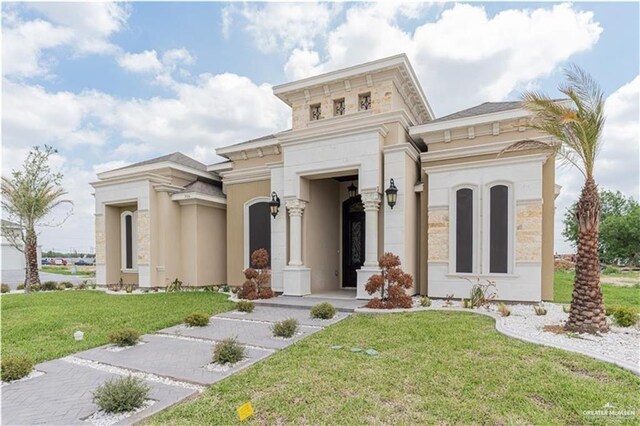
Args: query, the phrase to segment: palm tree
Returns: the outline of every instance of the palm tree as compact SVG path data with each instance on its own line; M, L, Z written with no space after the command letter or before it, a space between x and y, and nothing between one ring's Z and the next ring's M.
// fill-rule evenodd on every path
M55 208L65 203L72 204L71 200L61 199L66 193L60 185L62 177L61 173L53 173L50 168L48 162L50 156L57 152L54 148L46 146L43 151L37 146L29 153L23 165L22 170L13 170L10 178L2 175L1 188L3 213L10 219L20 225L10 224L10 228L3 223L2 233L17 249L24 252L26 264L25 292L29 292L32 285L40 283L37 254L37 234L34 226L57 226L50 223L45 222ZM68 218L72 212L68 212L58 225Z
M554 137L561 144L554 146L565 161L574 166L583 174L585 180L575 211L578 229L576 273L569 318L564 328L571 331L588 332L608 331L602 294L600 286L600 273L598 247L598 233L600 213L600 203L597 186L594 179L594 168L596 158L602 143L601 138L605 121L603 91L592 77L577 66L571 66L565 70L566 82L559 87L560 92L567 96L567 100L559 101L537 92L526 92L522 95L523 107L533 114L531 126ZM518 149L517 143L508 149ZM530 148L531 141L526 142Z

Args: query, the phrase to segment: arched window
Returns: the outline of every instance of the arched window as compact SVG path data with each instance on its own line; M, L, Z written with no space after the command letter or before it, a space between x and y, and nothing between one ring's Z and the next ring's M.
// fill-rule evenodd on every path
M455 228L455 239L456 243L455 258L456 272L461 273L472 273L473 271L474 221L473 214L474 210L473 201L473 190L469 188L463 188L456 191Z
M269 267L271 264L271 220L269 203L270 197L259 197L246 203L244 215L245 222L244 237L244 260L245 268L250 266L250 256L256 250L262 248L266 249L269 253Z
M504 185L496 185L490 188L490 204L489 255L490 273L508 273L509 229L509 188Z
M121 214L121 270L137 270L137 259L136 252L137 254L136 231L136 212L126 211Z

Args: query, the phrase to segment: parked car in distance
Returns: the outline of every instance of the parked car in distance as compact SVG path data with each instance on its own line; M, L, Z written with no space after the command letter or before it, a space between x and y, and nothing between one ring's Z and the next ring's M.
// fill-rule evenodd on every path
M95 258L89 257L85 258L78 259L75 263L75 265L82 266L87 266L94 265L95 263Z
M60 258L56 258L53 263L55 265L67 265L67 261L64 259Z

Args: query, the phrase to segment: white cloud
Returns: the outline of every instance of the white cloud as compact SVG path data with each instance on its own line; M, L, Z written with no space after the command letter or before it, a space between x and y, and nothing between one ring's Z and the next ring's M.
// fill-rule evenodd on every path
M437 114L441 115L486 101L502 100L533 80L547 76L574 54L590 49L597 41L602 31L601 25L594 21L592 12L577 11L569 3L531 10L525 9L505 10L490 18L482 6L457 4L443 12L436 21L417 26L413 32L404 31L397 23L399 16L412 17L419 16L419 10L408 9L389 3L379 4L354 6L347 10L344 22L328 32L324 50L305 48L294 50L284 68L291 80L399 53L407 53Z
M190 65L194 63L195 59L191 53L187 49L183 48L176 49L172 49L167 51L163 54L162 59L163 64L169 66L186 65Z
M260 51L264 53L286 52L294 47L313 48L315 39L324 34L334 18L341 8L340 4L322 3L268 3L261 6L246 5L241 9L231 6L223 9L222 22L223 36L228 37L233 15L237 14L242 20L244 30L249 34Z
M639 183L640 179L639 173L640 141L638 130L640 126L639 118L640 110L640 75L630 82L622 86L607 98L605 106L606 122L602 140L602 149L596 161L595 169L596 181L600 188L615 191L619 190L628 196L633 196L637 201L640 193ZM578 199L584 180L580 172L572 167L564 166L557 171L556 182L563 186L560 196L556 199L555 242L556 250L562 252L568 252L572 250L569 244L565 242L561 234L563 227L562 222L566 209Z
M138 73L151 73L160 71L162 69L162 65L159 61L156 50L146 50L139 53L125 53L117 59L118 65L129 72Z
M110 36L123 28L129 15L129 9L125 4L110 3L86 2L84 3L29 3L24 6L41 14L44 17L24 22L20 17L17 8L3 8L3 75L20 78L42 76L47 76L54 61L45 51L58 47L69 46L75 54L116 54L120 49L109 41Z

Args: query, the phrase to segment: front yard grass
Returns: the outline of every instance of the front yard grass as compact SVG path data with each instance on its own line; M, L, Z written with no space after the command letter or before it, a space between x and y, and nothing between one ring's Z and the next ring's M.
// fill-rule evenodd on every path
M85 277L95 277L95 268L91 267L77 266L77 272L72 272L71 267L65 266L42 266L40 270L42 272L52 273L62 275L74 276Z
M619 305L638 307L640 304L640 286L621 286L610 284L606 284L606 275L601 276L601 286L605 303L607 307ZM557 303L570 303L572 295L574 278L575 276L574 272L560 271L556 271L554 282L554 301Z
M143 334L181 323L186 315L197 311L213 314L231 309L233 305L225 295L207 292L158 293L139 295L109 295L99 291L75 291L37 293L26 295L6 295L1 297L2 341L2 356L17 355L29 356L35 363L57 358L76 352L108 343L107 333L116 329L131 327ZM76 330L84 331L84 340L76 342L72 336Z
M423 312L414 314L356 315L287 348L259 363L214 385L197 399L177 406L147 421L152 424L239 424L236 408L250 400L256 412L248 423L259 424L567 424L638 422L638 417L625 418L584 416L584 410L600 410L607 402L619 409L638 410L640 378L620 368L565 351L530 344L501 335L494 329L494 320L469 313L449 312ZM375 357L349 351L354 346L377 349L381 354ZM343 345L341 350L332 350L332 345Z

